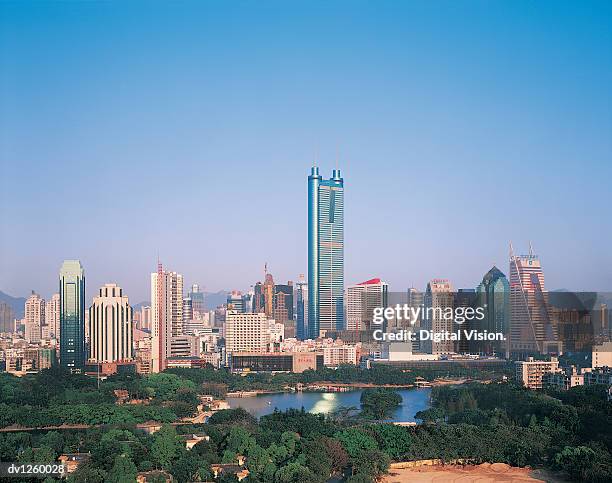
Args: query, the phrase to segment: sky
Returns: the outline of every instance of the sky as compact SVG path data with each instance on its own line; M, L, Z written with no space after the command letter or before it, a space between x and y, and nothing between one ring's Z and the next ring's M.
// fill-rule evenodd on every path
M541 259L548 289L612 291L612 3L547 1L439 1L151 2L0 2L0 290L21 297L34 290L47 298L55 289L62 260L80 258L86 271L88 299L104 282L120 283L133 303L149 299L149 273L155 270L158 256L166 268L184 274L186 285L197 282L208 291L246 289L263 277L264 263L280 283L307 272L307 175L315 159L326 177L337 164L345 180L345 284L380 276L394 291L424 286L432 278L449 278L456 287L475 287L494 263L507 273L509 241L519 253L527 252L530 240Z

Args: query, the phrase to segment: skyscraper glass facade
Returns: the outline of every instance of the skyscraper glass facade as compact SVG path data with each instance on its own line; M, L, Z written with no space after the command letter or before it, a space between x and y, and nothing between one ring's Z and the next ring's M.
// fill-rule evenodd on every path
M477 288L478 300L478 306L483 307L485 311L485 317L480 323L479 329L495 333L503 333L508 339L509 333L509 304L510 288L508 278L495 266L485 274L481 283ZM490 353L495 352L503 354L507 353L509 349L506 341L486 341L480 344L480 352Z
M342 330L344 326L344 191L343 180L338 169L334 170L331 178L325 181L320 175L317 167L313 167L308 180L308 329L310 338L318 337L329 331Z
M83 268L79 260L65 260L61 268L59 279L60 307L60 365L72 371L77 372L83 369L86 357L85 350L85 278Z

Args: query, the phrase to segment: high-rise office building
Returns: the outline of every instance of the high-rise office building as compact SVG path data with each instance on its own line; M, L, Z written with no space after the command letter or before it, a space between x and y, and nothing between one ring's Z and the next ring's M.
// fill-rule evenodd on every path
M535 352L542 353L560 353L556 328L551 323L548 300L548 294L545 290L544 276L539 258L533 252L531 246L528 255L515 255L511 245L510 254L510 351L516 354L527 355Z
M273 310L273 317L276 321L284 324L288 321L293 321L293 284L290 280L287 284L276 284L274 287Z
M296 337L301 340L308 338L308 285L304 278L303 273L296 284L296 292L295 296L296 300Z
M407 305L414 309L413 313L416 314L408 323L408 325L404 324L404 328L410 330L417 331L423 326L423 315L421 310L418 310L418 308L424 307L424 292L412 287L407 290ZM424 352L421 341L417 338L416 340L412 341L411 346L413 352Z
M42 330L45 320L45 300L33 291L25 303L25 340L32 343L38 343L41 339Z
M288 338L296 338L296 329L294 317L293 296L293 284L291 280L286 284L276 284L274 287L273 310L273 317L275 321L282 324L284 328L284 336Z
M464 312L469 309L473 309L475 311L478 306L479 298L476 289L468 288L459 288L454 294L454 308L461 308ZM465 336L454 343L455 351L461 353L477 353L484 352L483 345L480 341L474 341L468 340ZM479 323L473 318L462 317L461 322L456 321L456 328L462 331L466 331L478 329Z
M60 312L60 366L79 373L83 369L86 357L85 348L85 278L83 268L79 260L65 260L61 268L59 282Z
M166 367L166 360L171 354L171 337L182 336L183 316L183 276L175 272L164 271L162 265L158 263L158 271L151 274L151 299L152 337L152 372L162 372Z
M262 282L257 282L253 288L253 293L252 312L256 313L265 312L265 305L264 290Z
M317 167L313 167L308 180L308 315L309 336L314 339L330 331L342 330L344 325L344 183L339 170L335 168L331 179L325 181L320 174Z
M0 302L0 333L11 333L14 331L15 315L10 305L4 302Z
M453 326L454 320L452 316L448 316L449 309L454 309L454 300L453 287L449 280L442 279L434 279L429 282L427 286L424 298L424 303L426 315L423 322L424 328L436 334L440 334L453 331ZM422 347L427 352L434 354L449 354L455 352L454 340L433 340L421 341Z
M60 297L59 293L57 293L52 295L51 299L46 303L45 314L45 323L47 327L48 331L49 338L54 339L58 339L60 332Z
M482 281L476 289L478 298L477 305L484 309L485 317L480 321L474 321L477 329L495 333L504 333L507 340L509 336L509 308L510 286L507 278L498 268L494 266L485 274ZM506 341L485 341L477 343L481 350L477 352L491 353L494 352L507 355L509 348Z
M267 317L271 318L273 316L274 296L274 282L272 274L268 273L266 269L266 272L263 287L264 311Z
M99 291L98 296L94 297L92 305L89 309L89 361L99 363L106 363L132 360L133 328L133 311L129 303L128 297L124 295L122 289L115 284L105 284Z
M379 278L374 278L367 281L353 285L348 287L346 293L346 330L355 331L373 330L372 323L374 309L377 307L386 307L388 299L388 284Z

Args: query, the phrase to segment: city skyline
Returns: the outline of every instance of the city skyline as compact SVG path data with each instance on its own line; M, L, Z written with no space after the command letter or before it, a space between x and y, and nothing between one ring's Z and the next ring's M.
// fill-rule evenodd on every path
M168 268L183 274L187 284L197 282L208 291L244 289L261 279L265 262L278 280L294 280L307 270L307 191L304 178L314 160L326 174L338 165L348 183L345 198L345 284L380 276L395 290L425 286L431 278L449 278L456 287L474 287L491 266L506 267L509 240L524 254L531 239L542 261L550 289L611 291L612 285L608 203L612 121L609 5L532 5L528 14L520 6L477 4L441 9L422 3L352 7L346 3L275 7L273 19L265 9L195 5L190 17L158 4L145 11L137 2L112 13L104 4L0 4L1 45L12 49L2 58L3 80L0 89L0 164L8 182L0 194L0 291L22 298L34 290L46 299L56 291L56 271L64 259L80 259L88 273L87 301L105 283L118 283L135 303L148 300L148 278L158 256ZM71 198L70 210L54 209L54 203ZM275 220L262 219L260 212L274 208ZM338 36L338 21L346 30Z

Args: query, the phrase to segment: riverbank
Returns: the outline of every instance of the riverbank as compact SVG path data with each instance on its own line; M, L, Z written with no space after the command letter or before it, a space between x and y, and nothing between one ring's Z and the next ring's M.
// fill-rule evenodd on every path
M370 388L385 388L399 390L428 387L433 387L449 385L458 385L467 383L473 380L465 378L438 378L430 382L424 380L411 384L382 384L358 382L353 382L347 383L328 381L318 381L306 384L301 384L294 386L287 386L282 389L257 389L227 392L226 397L231 398L237 398L252 397L262 395L287 393L296 392L341 392L344 390L358 390ZM484 383L491 381L481 381Z

